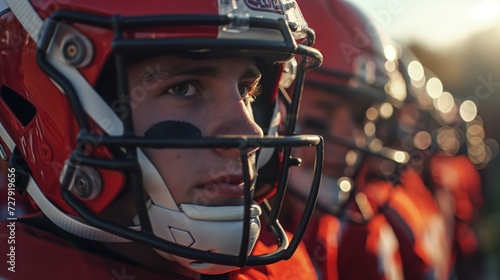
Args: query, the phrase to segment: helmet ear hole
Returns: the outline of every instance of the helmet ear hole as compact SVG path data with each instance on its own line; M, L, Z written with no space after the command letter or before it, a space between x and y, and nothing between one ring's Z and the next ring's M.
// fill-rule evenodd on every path
M6 86L1 86L0 91L0 95L19 122L24 126L26 126L32 121L36 114L36 108L29 101L24 98L14 90Z

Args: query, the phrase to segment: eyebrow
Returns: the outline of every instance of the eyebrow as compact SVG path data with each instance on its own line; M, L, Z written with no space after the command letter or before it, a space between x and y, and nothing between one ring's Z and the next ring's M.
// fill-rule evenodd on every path
M216 78L221 76L222 72L220 68L208 66L199 67L184 69L179 69L168 71L171 69L147 71L139 81L143 81L150 82L159 80L165 80L178 75L185 75L202 76ZM256 67L250 67L246 69L241 78L244 79L253 78L257 80L261 78L262 74Z
M156 69L152 71L147 71L139 81L144 81L151 82L161 80L166 80L172 77L180 75L191 75L200 76L215 77L220 76L221 72L219 68L213 67L199 67L183 69L171 69L175 67L168 67L165 69Z
M242 76L243 79L249 78L260 79L262 76L261 72L256 68L252 67L250 68L248 68Z

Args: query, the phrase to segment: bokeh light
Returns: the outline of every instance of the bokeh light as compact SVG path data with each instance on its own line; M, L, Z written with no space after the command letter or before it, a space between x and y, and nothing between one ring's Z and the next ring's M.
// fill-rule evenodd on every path
M403 163L407 161L408 159L408 154L406 152L400 151L396 151L394 154L394 158L396 162L401 163Z
M375 121L378 117L378 110L374 107L369 107L366 112L366 116L367 120L371 121Z
M390 118L392 115L394 110L392 105L390 104L391 103L385 102L380 106L379 110L381 118L386 119Z
M371 137L375 135L376 129L376 127L374 123L372 122L367 122L364 127L364 133L365 133L367 137Z
M411 61L408 65L408 73L410 77L413 81L422 81L420 80L424 79L424 69L422 65L419 61L413 60L415 61Z
M421 150L425 150L425 149L429 148L432 142L432 137L430 133L426 131L421 131L417 133L416 133L413 139L413 143L415 147Z
M476 104L473 101L469 100L465 100L460 106L460 111L459 109L460 116L465 122L469 122L475 119L477 115L477 108Z
M451 155L455 155L458 151L460 147L460 141L459 136L453 127L446 126L438 129L437 136L437 142L439 146L446 154Z
M342 177L338 179L338 184L340 189L344 192L350 192L352 189L352 183L350 179L351 178L346 177Z
M369 148L371 151L378 152L383 148L383 142L379 139L373 139L369 144Z
M391 61L395 61L397 58L397 51L394 45L390 44L387 44L384 49L384 53L387 60Z
M345 160L346 160L346 164L349 166L353 166L358 162L359 156L357 152L353 150L351 150L347 152Z
M396 70L396 63L393 62L395 61L386 61L384 65L385 68L388 72L392 72Z
M435 101L436 108L440 111L444 113L447 113L451 111L454 105L454 99L451 93L444 91Z
M435 99L439 97L442 94L443 90L443 86L441 80L436 77L431 77L427 82L426 88L429 96Z
M402 77L398 76L391 81L389 91L390 95L394 98L399 101L403 101L406 99L407 95L406 90L406 86Z

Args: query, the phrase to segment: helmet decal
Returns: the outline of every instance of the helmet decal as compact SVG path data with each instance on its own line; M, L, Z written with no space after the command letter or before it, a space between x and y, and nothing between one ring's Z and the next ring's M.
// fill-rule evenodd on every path
M252 0L244 0L245 4L252 10L270 12L280 14L284 14L284 10L281 1L277 0L266 0L262 1Z

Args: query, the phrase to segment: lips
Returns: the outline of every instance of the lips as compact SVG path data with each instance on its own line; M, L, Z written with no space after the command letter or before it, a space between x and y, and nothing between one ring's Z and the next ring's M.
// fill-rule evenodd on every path
M201 189L204 193L209 194L213 197L222 198L220 197L227 198L238 198L244 196L244 192L245 184L242 176L236 175L232 175L230 176L223 176L216 179L208 182L199 186L198 189Z
M244 183L235 184L227 183L213 183L207 185L203 187L202 188L206 191L220 197L220 196L224 197L233 198L244 196Z

